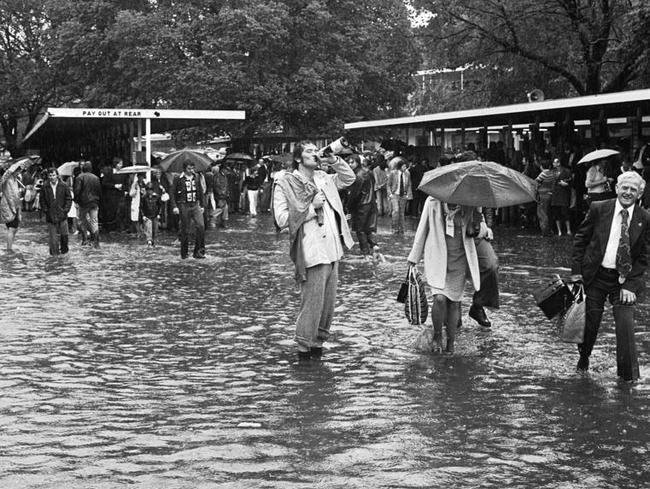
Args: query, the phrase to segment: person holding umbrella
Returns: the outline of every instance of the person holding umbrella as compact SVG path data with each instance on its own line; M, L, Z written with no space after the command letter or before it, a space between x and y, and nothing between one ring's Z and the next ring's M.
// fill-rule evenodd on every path
M0 199L0 221L6 225L7 231L7 252L13 252L13 245L17 231L21 221L22 193L24 189L20 178L23 168L23 163L17 162L8 168L2 176L0 180L0 187L2 195Z
M48 233L49 251L50 255L66 254L69 250L68 243L68 238L69 234L67 221L68 213L72 204L72 195L68 186L60 180L57 169L50 167L47 171L48 182L43 185L40 192L40 200L41 208L45 216L48 229ZM60 237L57 241L57 235Z
M459 322L460 304L464 291L466 276L470 276L475 290L480 290L480 277L478 257L472 233L474 208L441 202L430 196L425 202L411 251L407 259L410 267L415 266L424 256L424 268L427 281L433 292L432 321L434 331L432 348L434 353L442 353L442 329L445 324L447 335L446 352L453 355L457 326Z
M490 322L482 307L498 307L498 292L497 257L488 241L491 237L491 232L477 208L495 208L511 206L535 200L536 182L517 171L492 162L476 161L462 161L437 168L426 173L418 189L431 196L425 203L408 262L412 267L424 256L425 275L434 292L434 303L432 309L432 319L434 326L434 350L442 351L442 325L446 323L448 336L447 351L453 352L456 329L460 318L460 304L466 275L470 276L476 292L469 315L483 326L490 327Z
M201 179L196 176L194 162L188 159L183 162L183 173L174 177L170 193L172 212L180 217L180 230L179 234L181 249L181 259L186 259L188 255L190 225L194 221L195 229L195 243L193 253L193 257L197 259L205 259L205 231L203 214L205 191L201 183Z

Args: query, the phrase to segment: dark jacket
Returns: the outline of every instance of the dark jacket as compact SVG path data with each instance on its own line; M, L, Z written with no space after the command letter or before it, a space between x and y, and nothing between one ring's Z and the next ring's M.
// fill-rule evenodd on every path
M154 191L150 194L146 193L142 195L140 204L141 208L141 212L143 216L149 219L153 219L157 217L160 213L162 204L160 195Z
M83 172L74 180L74 199L81 207L98 206L101 199L101 185L100 180L97 176L90 172Z
M229 198L230 191L228 183L228 178L226 173L223 169L219 169L219 171L213 174L213 190L214 196L216 200L228 200Z
M574 238L574 243L572 261L572 274L582 274L585 286L589 286L595 278L604 256L608 241L612 223L616 199L609 200L592 203L586 216ZM636 204L630 223L629 230L632 264L632 269L625 282L623 287L637 295L643 291L645 287L643 276L648 264L647 240L650 235L650 214Z
M46 218L46 222L56 224L67 219L67 216L72 204L72 197L71 192L67 185L59 180L56 189L56 196L49 181L44 184L40 192L40 206Z
M190 190L189 183L191 180L186 177L184 173L182 173L174 178L170 193L170 200L172 207L178 207L179 204L190 203L194 202L193 198L202 207L205 207L205 190L201 182L202 180L198 174L194 175L195 188L194 191ZM195 192L194 198L190 194Z
M356 174L356 181L349 187L348 204L348 209L352 212L357 211L362 205L375 204L375 180L372 171L368 171L361 169Z

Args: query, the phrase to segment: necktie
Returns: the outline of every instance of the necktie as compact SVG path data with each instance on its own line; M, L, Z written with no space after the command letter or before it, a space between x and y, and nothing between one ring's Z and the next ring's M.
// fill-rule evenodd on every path
M632 267L632 263L630 251L630 243L628 221L629 214L627 209L622 209L620 213L621 215L621 229L620 238L617 250L616 259L616 268L621 276L620 279L622 284L631 271Z
M403 175L400 171L399 191L399 195L401 196L404 196L404 188Z

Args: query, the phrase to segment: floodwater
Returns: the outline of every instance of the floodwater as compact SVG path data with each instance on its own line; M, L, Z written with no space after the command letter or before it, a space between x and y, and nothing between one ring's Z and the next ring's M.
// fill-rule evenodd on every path
M254 220L238 215L227 231L208 231L208 259L181 261L169 235L153 250L124 235L104 235L100 250L83 249L75 242L68 257L48 257L44 226L31 216L19 231L15 254L7 255L0 238L0 488L110 488L124 486L150 488L416 488L438 487L539 488L603 488L648 487L650 439L650 310L646 302L638 307L637 341L643 379L632 386L617 382L611 311L606 313L588 376L575 374L576 348L558 341L552 324L536 308L530 292L553 273L567 274L568 239L535 237L511 228L497 228L495 245L501 261L502 308L491 312L493 330L483 330L467 317L467 293L462 326L454 357L419 354L411 348L418 329L408 325L395 296L406 270L405 258L413 236L414 221L406 236L393 238L384 223L380 235L385 262L374 263L349 252L343 261L333 334L321 362L297 363L292 340L293 322L298 303L286 234L276 235L268 215Z

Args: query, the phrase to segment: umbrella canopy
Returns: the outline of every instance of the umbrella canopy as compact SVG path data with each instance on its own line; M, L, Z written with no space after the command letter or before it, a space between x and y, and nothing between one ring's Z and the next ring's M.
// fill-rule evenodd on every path
M2 162L2 166L6 168L12 166L16 164L21 164L23 168L28 168L35 164L41 163L42 158L33 154L32 156L25 156L14 159L11 159L3 163Z
M228 160L234 160L248 162L255 162L254 158L250 155L243 153L233 153L226 155L225 159Z
M600 149L591 152L583 156L578 162L578 164L585 163L604 158L620 154L618 151L610 149Z
M536 185L535 181L517 171L493 162L475 161L468 161L451 164L429 171L425 173L418 189L444 202L470 206L494 208L511 206L534 201L536 194Z
M131 166L127 166L115 171L114 174L125 174L144 173L152 170L152 167L145 165L133 165Z
M163 172L181 173L183 170L183 165L186 161L194 164L196 171L205 171L211 168L212 161L208 156L203 153L185 149L177 151L171 153L161 160L160 167Z
M80 162L76 161L70 161L64 163L58 167L58 172L60 176L73 176L75 167L76 168L80 168Z

